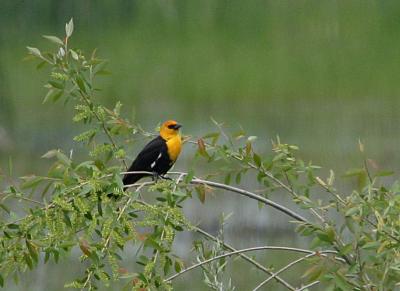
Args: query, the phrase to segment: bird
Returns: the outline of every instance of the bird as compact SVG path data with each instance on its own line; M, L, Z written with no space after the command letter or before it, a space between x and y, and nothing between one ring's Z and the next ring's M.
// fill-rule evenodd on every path
M139 153L129 168L127 172L142 171L151 172L153 177L155 180L159 177L163 177L174 164L176 161L182 149L182 139L179 131L182 125L173 120L167 120L160 127L159 135L148 143ZM123 182L124 186L136 183L137 181L146 176L150 176L152 175L141 173L126 173L123 178ZM123 189L126 190L127 186Z

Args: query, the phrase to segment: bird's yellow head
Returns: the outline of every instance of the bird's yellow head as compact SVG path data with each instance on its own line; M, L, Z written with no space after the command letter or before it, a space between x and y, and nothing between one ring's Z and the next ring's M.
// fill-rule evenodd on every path
M180 124L173 120L169 120L165 122L164 122L161 127L160 130L160 136L167 141L177 136L179 136L179 130L181 126Z

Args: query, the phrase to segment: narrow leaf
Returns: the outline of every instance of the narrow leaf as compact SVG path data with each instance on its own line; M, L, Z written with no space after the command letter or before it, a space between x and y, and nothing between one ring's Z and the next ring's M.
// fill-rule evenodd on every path
M27 46L27 48L30 54L34 55L34 56L42 58L42 56L40 50L36 48Z
M72 17L69 22L66 24L65 29L66 35L68 39L72 34L74 29L74 25Z
M43 35L43 37L54 43L61 45L63 45L64 44L62 40L59 38L55 36L47 35Z

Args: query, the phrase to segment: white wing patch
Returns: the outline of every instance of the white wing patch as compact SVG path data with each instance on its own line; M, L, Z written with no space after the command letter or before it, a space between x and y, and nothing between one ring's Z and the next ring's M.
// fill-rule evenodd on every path
M160 153L154 162L152 162L150 166L152 170L155 166L157 161L162 157L162 153Z

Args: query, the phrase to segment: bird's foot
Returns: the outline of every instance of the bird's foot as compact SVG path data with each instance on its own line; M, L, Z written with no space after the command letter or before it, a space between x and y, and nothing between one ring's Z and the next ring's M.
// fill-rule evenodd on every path
M152 179L156 184L157 182L160 177L160 175L156 172L152 172Z
M167 176L158 174L157 172L152 172L152 178L155 183L157 183L159 179L168 180L173 180L173 179Z
M165 180L173 180L173 179L169 177L164 175L160 175L160 179L161 178Z

